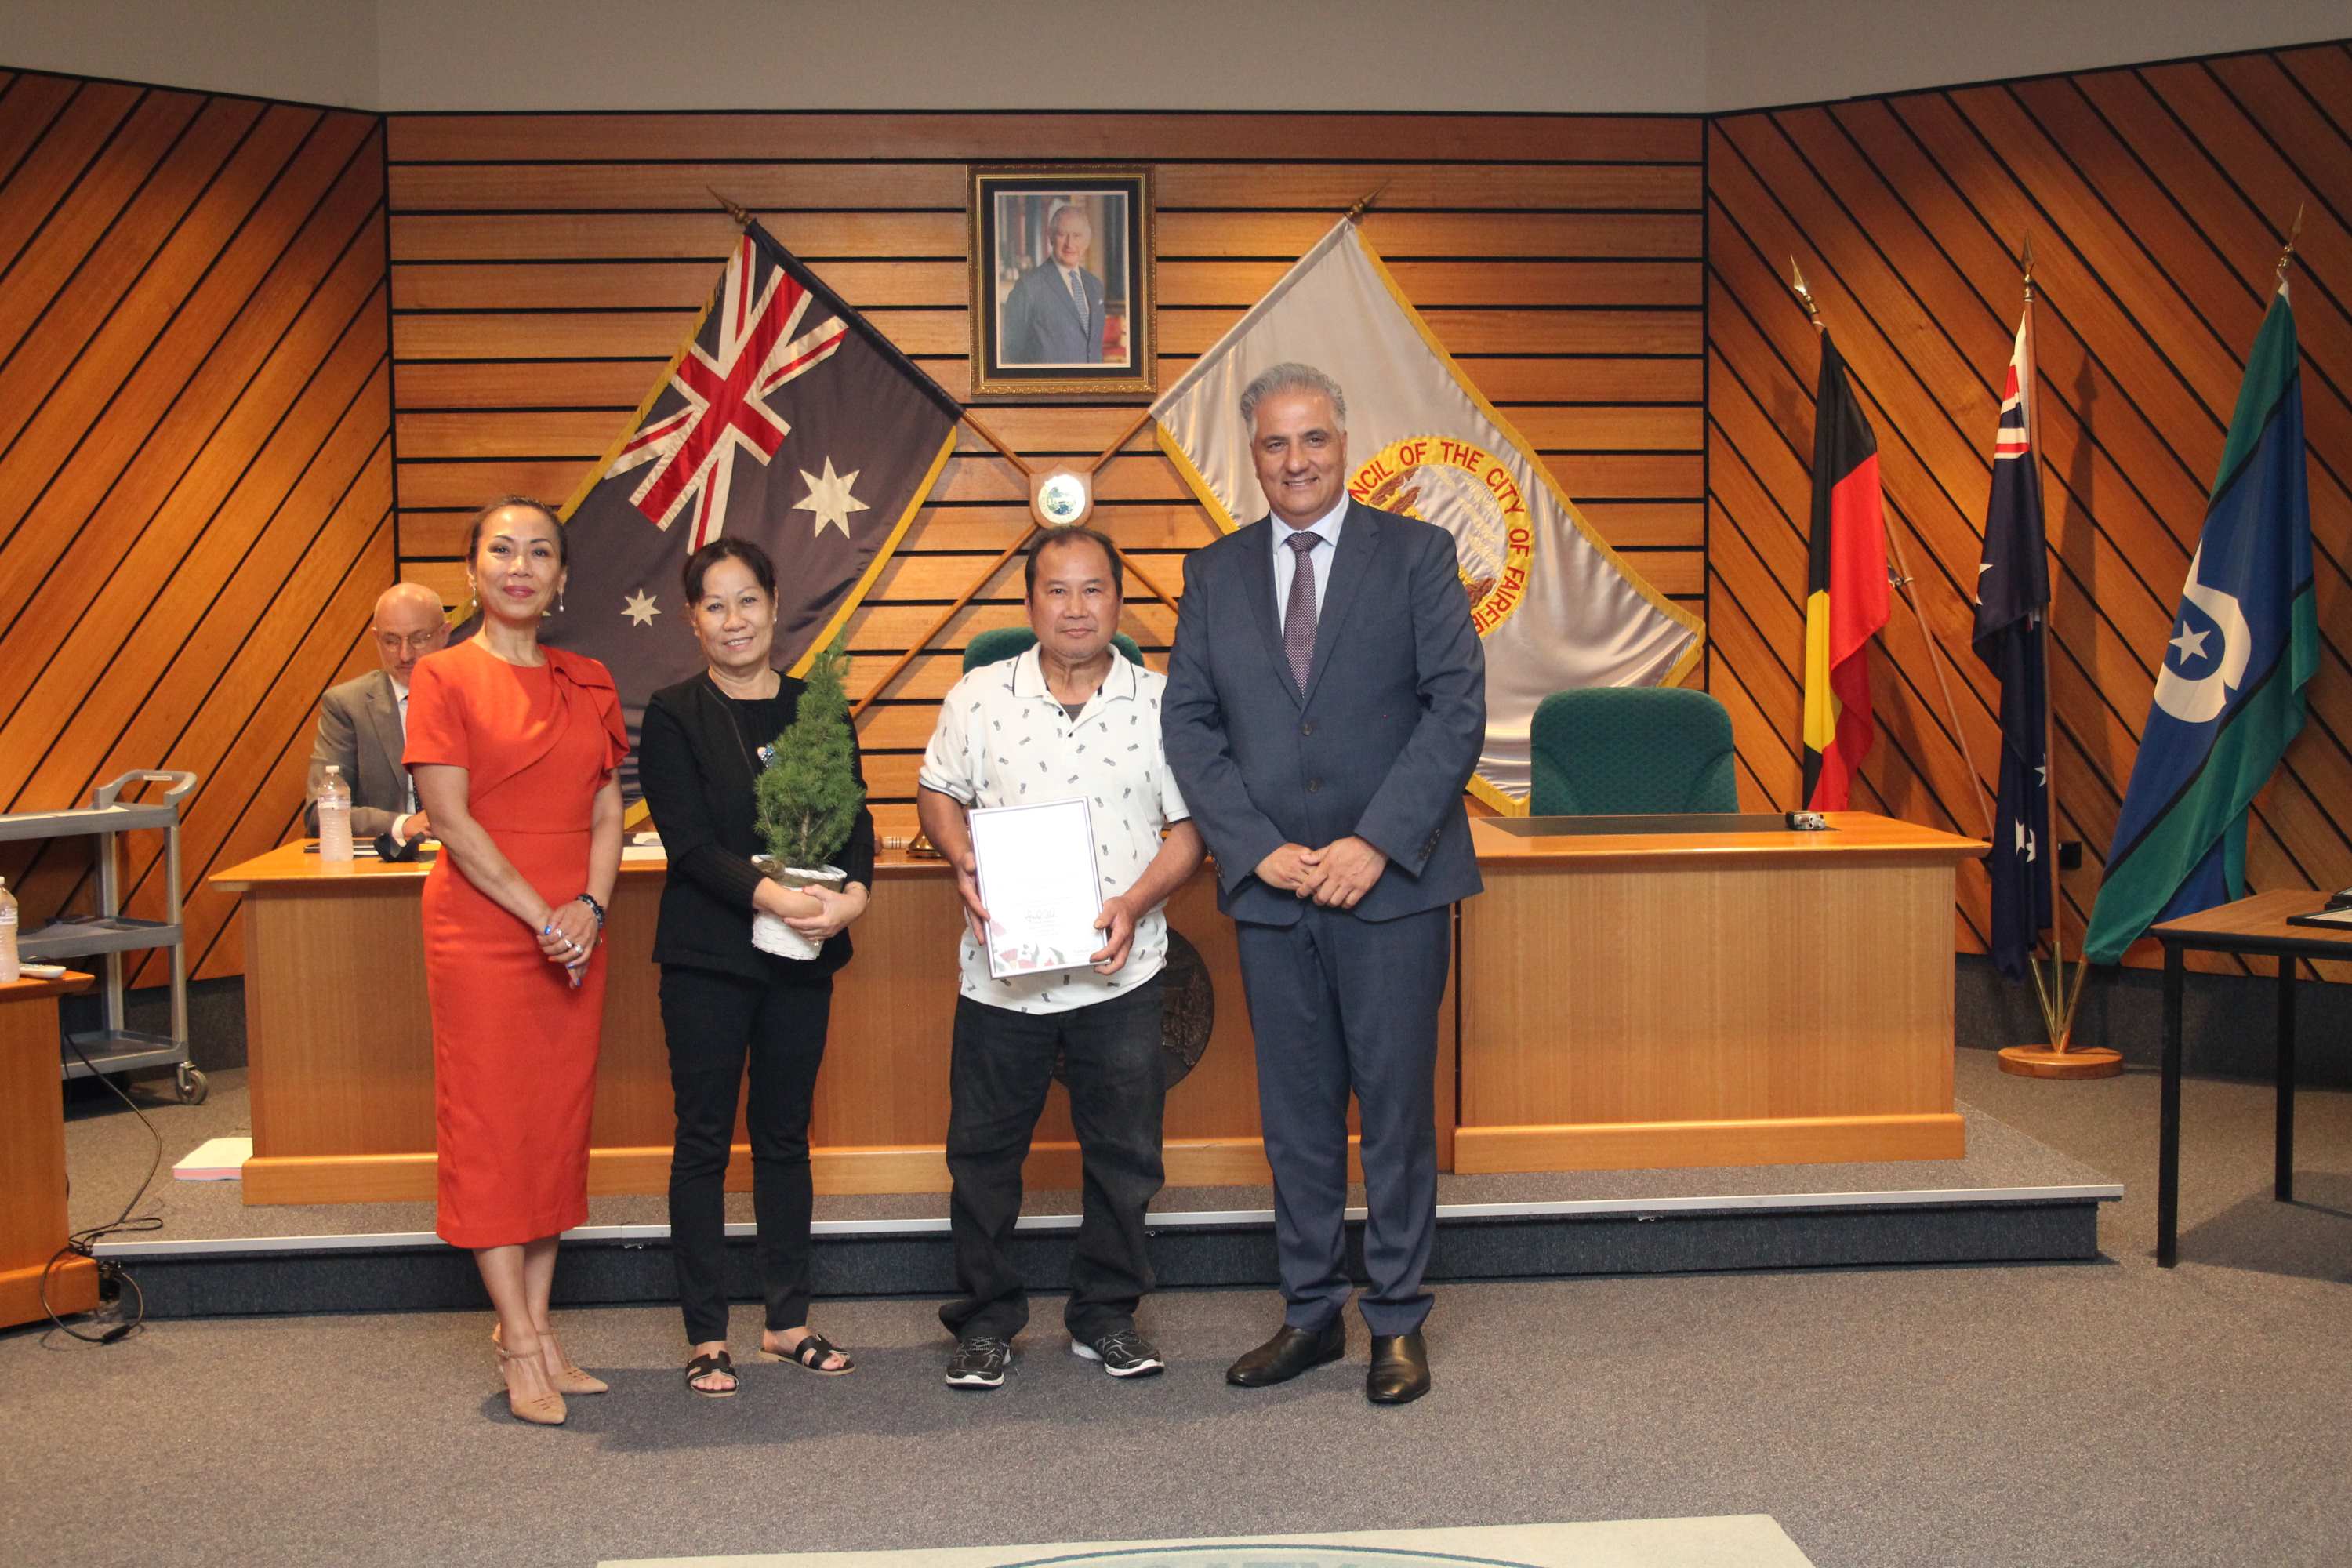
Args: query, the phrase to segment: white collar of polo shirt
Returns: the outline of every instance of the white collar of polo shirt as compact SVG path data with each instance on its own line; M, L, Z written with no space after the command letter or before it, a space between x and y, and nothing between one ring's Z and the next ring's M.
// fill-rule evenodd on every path
M1043 671L1041 647L1034 644L1015 660L1006 689L1014 697L1051 703L1061 711L1061 700L1054 697ZM1111 667L1095 695L1108 700L1133 700L1140 694L1135 666L1113 645L1109 649Z

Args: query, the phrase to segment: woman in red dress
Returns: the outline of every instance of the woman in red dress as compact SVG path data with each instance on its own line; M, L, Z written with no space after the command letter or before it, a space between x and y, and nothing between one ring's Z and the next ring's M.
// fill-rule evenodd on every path
M560 1232L585 1222L588 1144L606 972L598 938L619 865L623 806L614 770L626 752L625 730L612 678L598 660L538 644L541 618L559 600L565 576L566 531L544 507L512 497L478 513L469 538L467 574L482 616L476 637L419 662L413 679L404 757L442 850L423 891L424 952L435 1040L438 1170L437 1234L473 1252L499 1321L493 1337L514 1415L533 1424L562 1424L565 1394L601 1394L608 1386L573 1365L551 1333L547 1314Z

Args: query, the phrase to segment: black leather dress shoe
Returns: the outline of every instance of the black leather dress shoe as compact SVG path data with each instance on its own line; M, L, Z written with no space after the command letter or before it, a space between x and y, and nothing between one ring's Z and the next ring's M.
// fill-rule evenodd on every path
M1339 1359L1346 1352L1345 1321L1336 1321L1320 1332L1308 1332L1286 1324L1269 1340L1239 1359L1227 1369L1226 1379L1230 1384L1247 1387L1267 1386L1286 1382L1318 1365Z
M1374 1404L1399 1405L1412 1402L1431 1391L1431 1378L1425 1345L1420 1331L1399 1336L1373 1335L1370 1363L1366 1384L1367 1398Z

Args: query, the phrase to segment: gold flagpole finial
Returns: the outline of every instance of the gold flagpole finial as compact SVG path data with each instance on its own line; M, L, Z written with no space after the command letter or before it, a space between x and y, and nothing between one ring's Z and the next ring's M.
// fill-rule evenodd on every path
M740 227L748 228L753 221L753 216L749 210L722 195L713 188L706 185L706 190Z
M1790 258L1791 269L1791 288L1803 305L1809 318L1819 331L1822 325L1817 305L1803 278L1792 253Z
M1349 207L1343 216L1342 222L1353 222L1370 207L1392 183L1392 179L1384 181Z
M2033 299L2034 260L2030 231L2024 236L2021 258L2022 282L2025 300L2030 302Z
M2304 224L2306 204L2299 200L2297 211L2274 269L2280 281L2284 283L2294 254L2295 245Z

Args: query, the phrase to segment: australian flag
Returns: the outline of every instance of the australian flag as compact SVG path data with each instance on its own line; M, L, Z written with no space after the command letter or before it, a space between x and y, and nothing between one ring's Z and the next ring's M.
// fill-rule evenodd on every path
M741 235L703 316L618 443L563 510L570 549L566 608L545 623L543 641L600 658L617 682L633 744L650 693L705 668L685 613L679 571L690 552L723 534L756 542L775 562L778 596L774 662L795 673L845 623L923 503L953 446L959 404L829 290L755 221ZM623 771L625 795L637 797L633 764Z
M2085 941L2087 958L2111 964L2151 925L2243 897L2248 811L2306 718L2305 689L2320 664L2298 350L2288 289L2283 279L2250 354L2206 516L2166 647Z
M2049 589L2043 514L2037 454L2032 450L2029 400L2039 395L2033 367L2029 316L2021 321L2006 377L1993 450L1993 474L1979 575L1972 644L1977 656L2000 683L2000 719L2002 732L1994 839L1987 863L1991 880L1990 952L2004 976L2022 978L2038 934L2053 923L2050 868L2047 722L2044 678Z

